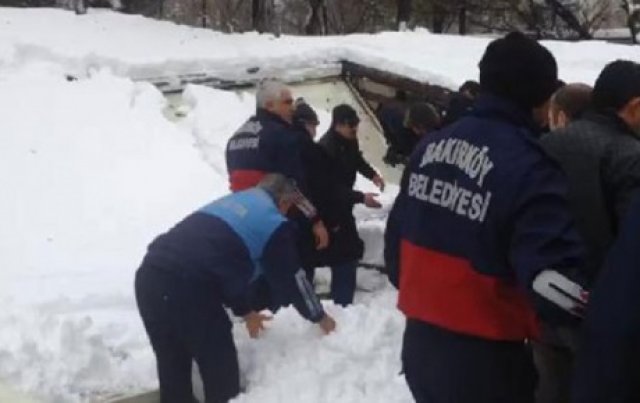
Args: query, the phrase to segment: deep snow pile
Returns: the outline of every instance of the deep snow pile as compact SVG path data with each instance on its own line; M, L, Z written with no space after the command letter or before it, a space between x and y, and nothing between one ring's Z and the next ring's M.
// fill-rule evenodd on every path
M52 402L88 401L119 392L142 391L156 386L154 359L136 310L132 287L133 275L148 242L193 209L228 191L222 147L235 128L249 115L255 101L249 94L242 95L193 86L188 96L193 108L186 120L174 124L164 117L165 98L153 87L99 72L86 80L68 81L54 64L30 64L30 68L0 79L0 108L10 112L0 120L0 181L9 190L0 203L0 286L0 380ZM278 315L264 341L249 342L242 328L237 329L243 370L250 383L243 402L262 401L262 396L272 396L277 401L293 392L287 383L275 383L274 374L314 379L307 387L306 401L362 401L362 397L379 398L382 378L394 385L393 394L400 401L408 394L399 376L398 352L402 318L394 307L395 294L384 279L364 276L363 285L381 298L365 298L364 304L352 310L330 307L339 320L340 330L330 338L322 339L315 328L289 310ZM335 378L343 370L353 374ZM371 366L371 360L378 362L378 370Z
M132 288L132 275L150 239L189 211L224 190L220 180L200 159L192 145L193 140L165 119L161 112L165 99L151 85L139 84L104 73L80 82L67 82L63 75L36 69L0 79L0 108L6 112L0 120L0 178L4 191L0 206L0 305L0 379L37 393L51 401L72 402L74 397L152 384L152 357L135 309Z
M281 76L292 70L304 68L318 68L345 59L442 85L456 87L466 80L477 76L476 64L490 39L431 34L424 30L399 33L390 32L373 35L353 35L341 37L312 38L287 36L277 39L271 36L252 33L228 35L217 32L101 10L80 16L64 10L0 8L0 67L19 68L35 58L54 61L69 73L83 76L97 66L108 66L118 74L134 77L149 77L177 74L207 72L222 78L236 78L247 74L247 69L259 67L262 74ZM640 61L639 48L600 42L566 43L553 41L545 43L559 60L561 77L566 81L592 82L605 63L613 59L624 58Z

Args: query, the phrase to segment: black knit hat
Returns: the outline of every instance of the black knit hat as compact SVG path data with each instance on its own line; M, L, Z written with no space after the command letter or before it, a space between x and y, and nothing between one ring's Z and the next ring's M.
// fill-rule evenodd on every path
M617 60L607 65L600 74L596 81L592 95L592 99L594 107L600 110L605 110L609 109L617 111L621 110L626 104L634 98L640 97L640 64L631 61Z
M335 107L332 112L332 126L339 124L348 124L351 126L355 126L359 124L360 120L354 108L346 104L342 104Z
M508 99L525 109L530 110L545 103L551 96L557 87L558 77L558 70L556 61L550 51L535 41L518 32L513 32L500 39L495 40L489 44L480 62L480 82L482 91Z
M317 114L310 105L309 106L303 98L298 98L295 103L295 108L293 116L293 120L297 122L306 123L317 125L319 124L319 119Z

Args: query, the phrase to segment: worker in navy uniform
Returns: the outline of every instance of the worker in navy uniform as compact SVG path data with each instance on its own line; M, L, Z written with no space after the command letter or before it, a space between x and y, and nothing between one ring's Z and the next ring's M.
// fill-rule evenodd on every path
M192 213L166 233L159 236L149 245L147 253L136 275L135 288L139 310L156 356L162 403L193 403L191 374L192 360L197 363L202 378L207 403L227 402L240 392L238 361L232 334L232 325L224 307L230 308L235 315L244 317L250 336L257 338L267 317L253 310L253 285L259 282L267 283L272 306L278 307L292 303L301 315L320 326L326 334L336 328L333 319L325 313L298 262L294 230L284 215L300 195L292 182L281 175L271 174L264 177L257 187L221 198Z
M582 265L582 246L574 228L566 200L566 185L562 172L543 152L536 140L533 110L547 101L554 91L557 80L557 65L551 53L541 45L519 33L513 33L490 43L480 63L482 94L470 114L447 127L424 138L415 150L403 175L400 191L390 214L385 235L385 257L392 281L399 286L399 308L407 318L402 351L404 374L415 400L420 403L532 403L534 398L535 372L528 340L537 337L537 312L549 320L577 322L585 305L586 292L568 274Z
M311 224L312 231L316 241L316 249L327 248L329 240L327 230L315 207L306 197L306 184L301 157L301 147L297 130L293 124L294 101L290 89L280 81L268 80L259 84L256 95L256 113L235 132L228 142L225 155L231 190L235 192L245 190L258 184L263 177L271 172L281 174L295 181L301 192L296 204L297 209L305 215Z

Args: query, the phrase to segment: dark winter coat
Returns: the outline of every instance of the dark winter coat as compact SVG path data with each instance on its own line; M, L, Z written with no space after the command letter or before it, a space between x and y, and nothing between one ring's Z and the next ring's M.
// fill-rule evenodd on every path
M640 193L636 193L629 207L629 212L617 239L608 256L604 267L591 294L584 328L583 341L575 366L572 403L632 403L640 401L640 308L640 240Z
M532 281L540 271L548 269L561 270L581 266L582 250L566 200L566 183L559 167L546 155L534 138L532 118L513 104L500 98L486 95L479 100L472 114L447 127L424 137L413 154L402 178L400 191L389 216L385 237L385 259L393 281L399 285L399 307L408 318L425 322L453 332L490 340L522 341L537 336L537 322L533 304ZM554 312L551 306L540 305Z
M569 201L579 231L585 243L587 251L586 267L590 282L594 280L602 265L604 258L618 231L618 224L625 216L632 192L640 185L640 140L622 120L614 114L588 113L584 118L571 124L566 128L543 137L542 143L547 152L561 165L568 178L569 188Z
M244 190L254 186L268 173L279 173L296 180L299 184L303 182L301 161L297 135L294 127L277 116L263 109L259 109L256 115L248 120L229 140L226 150L226 160L230 181L231 189L235 191Z
M389 147L399 152L403 148L402 136L402 132L405 128L404 123L406 107L402 102L392 101L391 102L380 105L376 111L376 116L378 119L383 130L383 134Z
M360 259L363 253L363 245L358 236L354 218L352 212L354 201L362 199L362 194L336 180L334 171L335 167L331 158L323 147L314 141L304 129L300 129L298 133L300 137L301 151L307 196L316 207L319 215L330 234L330 243L328 249L321 251L317 251L314 246L314 240L310 231L300 230L300 251L305 267L314 267L347 263ZM309 225L308 221L297 219L298 224L302 227Z
M452 96L443 118L443 127L451 124L455 122L463 117L468 115L471 111L473 107L474 101L460 93L456 92Z
M361 151L357 140L350 140L345 138L333 130L329 130L318 142L326 151L330 157L334 166L335 180L342 185L352 188L355 184L357 172L370 180L378 174L364 158ZM358 197L353 200L355 204L364 201L362 193L353 195Z
M270 196L261 189L251 189L232 194L209 204L191 214L166 233L159 236L149 245L143 266L165 271L179 277L183 277L211 285L211 292L238 315L244 315L251 310L254 297L252 293L256 285L263 281L269 288L270 306L278 307L292 303L303 316L312 321L319 321L324 313L300 266L295 241L295 229L278 210Z

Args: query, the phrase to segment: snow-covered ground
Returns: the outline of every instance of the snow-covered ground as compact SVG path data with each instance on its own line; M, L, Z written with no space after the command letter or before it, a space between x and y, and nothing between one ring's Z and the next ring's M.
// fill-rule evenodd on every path
M174 123L164 116L165 100L154 87L131 79L180 73L216 72L225 77L240 76L253 66L273 73L296 67L311 69L347 59L453 87L477 74L476 63L489 40L432 35L424 31L327 38L275 38L253 34L229 35L109 12L96 12L82 17L62 10L0 8L0 180L3 190L0 209L0 380L49 402L87 402L116 393L143 391L156 386L153 356L136 311L132 286L133 275L149 241L192 210L227 191L222 150L227 138L253 108L252 96L192 86L184 94L192 109L184 120ZM326 338L290 310L280 311L262 340L250 341L239 326L236 330L240 357L247 390L239 402L409 402L411 397L399 374L399 353L403 319L395 308L395 292L381 275L362 271L357 305L347 309L327 305L338 321L338 332ZM568 44L556 42L548 44L559 59L563 79L592 82L605 62L622 57L640 61L638 49L601 43ZM356 210L362 228L368 234L379 234L387 211ZM382 248L380 236L367 236L368 252L377 259ZM388 208L395 189L382 196ZM69 82L67 74L81 79Z

